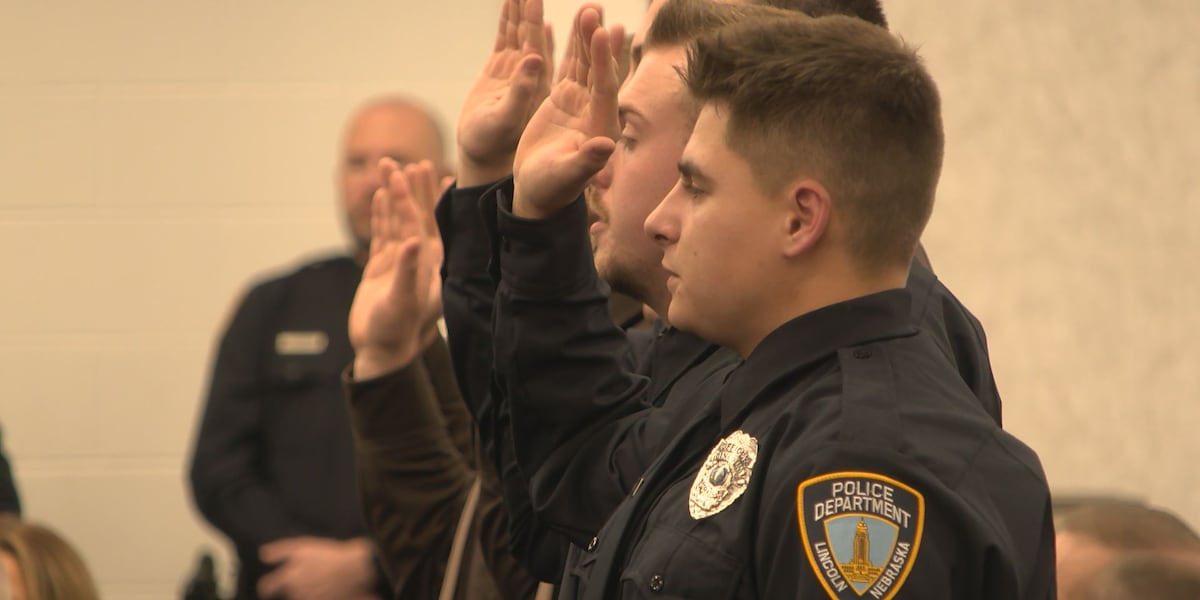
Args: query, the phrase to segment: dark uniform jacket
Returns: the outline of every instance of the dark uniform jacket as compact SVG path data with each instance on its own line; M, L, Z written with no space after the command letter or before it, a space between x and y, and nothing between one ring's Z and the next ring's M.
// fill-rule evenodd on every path
M355 486L352 438L341 387L340 372L352 359L347 330L349 307L363 271L347 256L313 262L290 274L254 286L237 308L218 348L209 391L191 465L191 481L195 501L203 516L235 544L241 565L238 581L239 598L255 598L255 582L268 570L258 559L259 546L281 538L306 535L342 539L367 535ZM386 595L389 585L380 576L380 592Z
M488 461L476 460L472 421L456 385L445 341L438 337L417 361L403 369L366 381L345 381L355 439L358 484L371 534L379 550L382 564L396 586L394 598L419 600L439 597L455 531L479 465L482 487L456 588L456 597L466 600L508 599L517 600L532 598L538 582L519 567L507 550L507 526L501 504L498 479Z
M930 334L911 326L911 294L894 290L826 307L793 320L771 333L731 375L718 394L699 399L705 405L652 465L586 551L578 553L564 580L561 598L800 598L1041 599L1054 597L1054 539L1048 489L1035 453L1001 430L985 412Z
M524 221L511 215L511 179L494 188L482 201L484 207L498 207L493 268L500 276L495 319L495 397L503 399L510 423L495 434L511 438L518 472L527 475L536 516L546 525L568 534L576 545L585 546L651 462L701 406L702 399L714 396L739 361L733 354L686 333L668 328L654 340L639 371L622 367L629 342L625 334L612 326L605 311L608 289L595 273L582 200L549 219ZM954 363L982 406L999 422L1000 406L982 330L977 321L927 269L914 264L908 287L917 298L910 318L932 333L940 352Z

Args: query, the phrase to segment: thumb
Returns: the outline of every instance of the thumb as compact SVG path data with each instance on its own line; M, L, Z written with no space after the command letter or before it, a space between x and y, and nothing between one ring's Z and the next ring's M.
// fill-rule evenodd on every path
M577 152L566 158L561 167L563 171L572 181L582 185L592 178L606 165L609 158L615 149L615 142L610 138L603 136L597 136L581 144Z
M512 110L520 110L527 113L532 113L532 107L528 105L534 100L539 88L539 84L542 79L542 73L545 66L545 62L542 57L536 54L530 54L524 57L510 80L511 90L508 100L508 107Z

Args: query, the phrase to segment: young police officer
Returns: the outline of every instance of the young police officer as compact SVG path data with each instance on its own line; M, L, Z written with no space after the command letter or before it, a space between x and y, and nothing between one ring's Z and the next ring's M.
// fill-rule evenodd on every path
M1054 592L1053 528L1046 482L1035 454L990 419L932 335L912 325L913 294L905 286L914 250L931 209L943 151L937 90L913 53L884 31L854 20L775 14L738 23L701 38L692 49L685 79L703 108L679 166L681 180L646 222L646 231L664 248L671 324L731 349L744 359L717 391L694 399L696 416L660 453L564 580L563 598L1050 598ZM610 149L584 101L565 94L556 105L574 117L575 136L537 136L536 115L515 164L514 215L553 219L596 155ZM578 79L605 85L602 27L590 38L593 61ZM525 354L504 373L518 390L534 365ZM535 433L516 428L517 441Z

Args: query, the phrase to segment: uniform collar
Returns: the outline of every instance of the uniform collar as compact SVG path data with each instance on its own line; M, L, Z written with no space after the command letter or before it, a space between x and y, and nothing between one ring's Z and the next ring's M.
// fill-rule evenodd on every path
M917 332L910 320L911 296L907 289L894 289L838 303L801 315L779 327L762 340L743 364L732 373L721 394L721 425L724 430L745 411L758 396L779 379L812 366L843 348L861 345L872 341L911 335Z

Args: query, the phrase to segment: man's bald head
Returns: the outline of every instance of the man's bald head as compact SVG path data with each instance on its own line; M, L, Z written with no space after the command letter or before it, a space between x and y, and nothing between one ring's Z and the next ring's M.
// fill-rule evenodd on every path
M370 242L370 206L373 193L382 184L378 170L378 161L384 157L391 157L401 165L426 160L432 161L438 173L447 173L444 136L441 127L431 112L416 101L402 97L391 96L374 99L363 104L348 121L342 140L342 149L337 178L348 227L360 250L365 250Z

